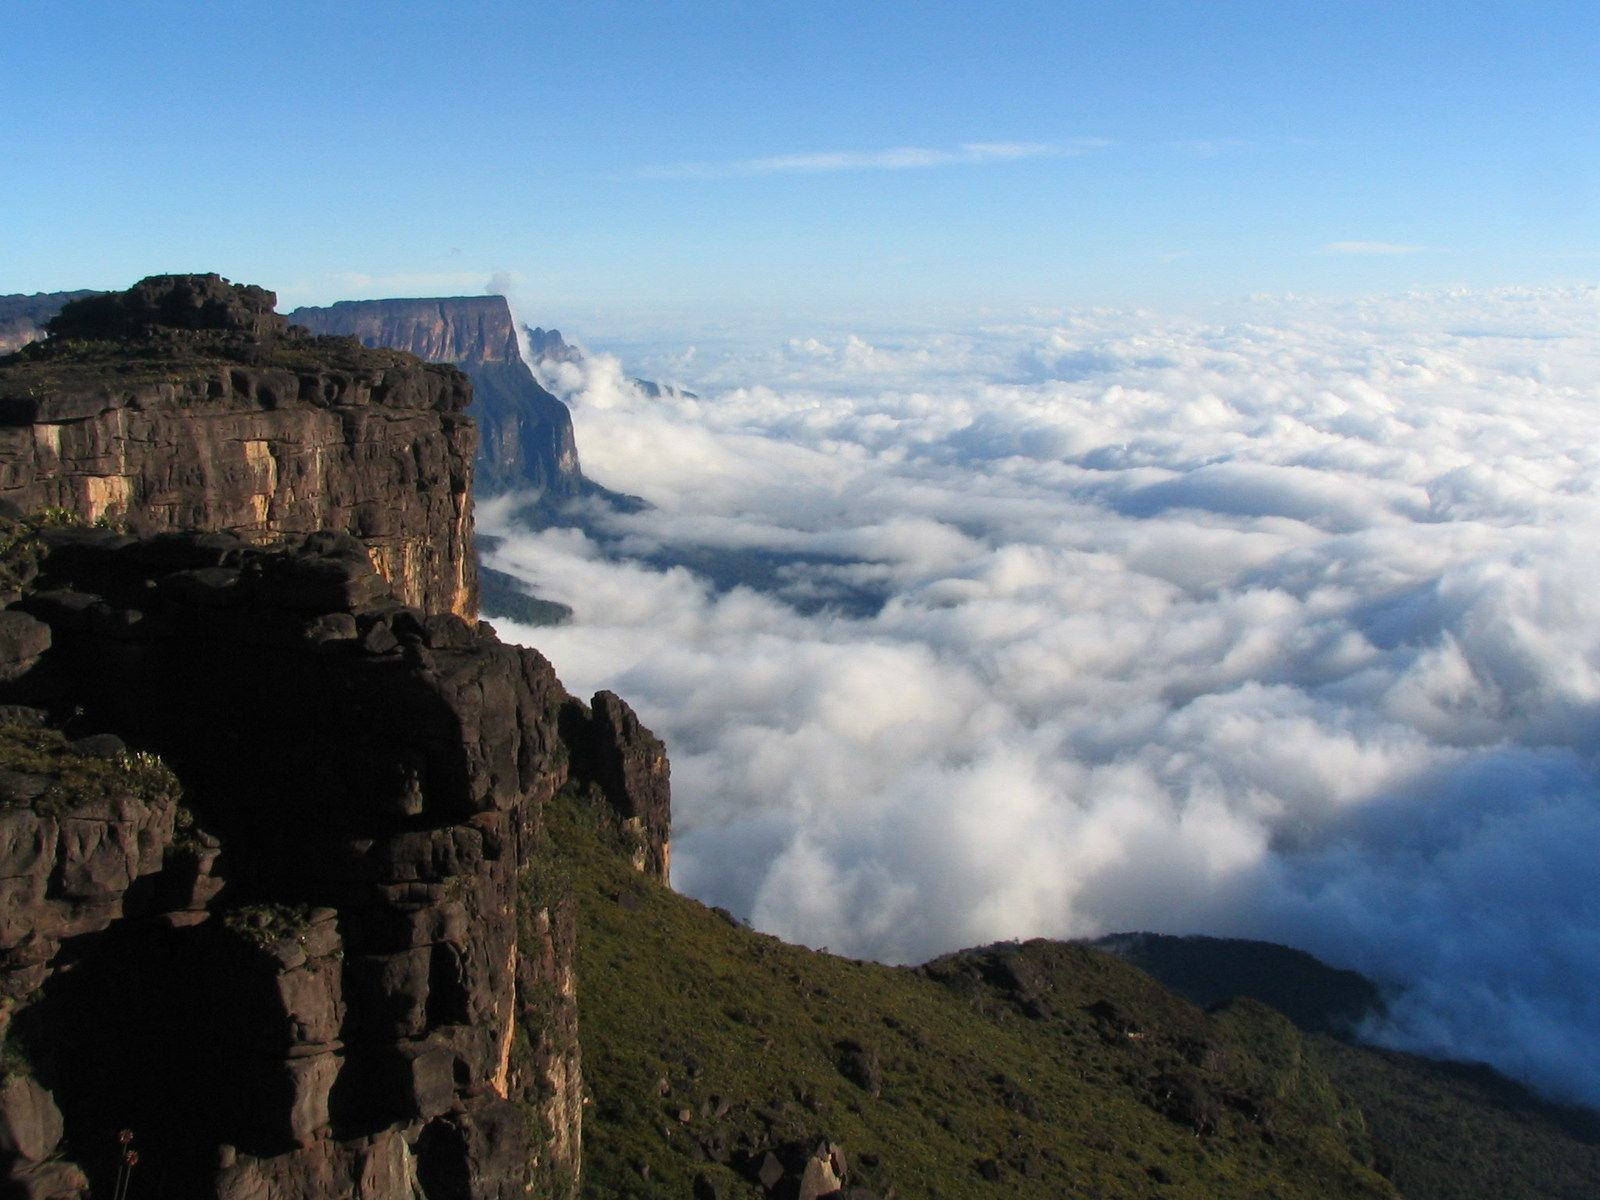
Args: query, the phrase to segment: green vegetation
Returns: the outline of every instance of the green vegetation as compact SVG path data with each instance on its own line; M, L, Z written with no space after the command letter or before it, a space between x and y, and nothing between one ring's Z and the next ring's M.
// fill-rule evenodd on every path
M1406 1196L1424 1200L1592 1200L1600 1191L1600 1115L1541 1102L1524 1088L1483 1066L1438 1061L1402 1053L1346 1044L1324 1036L1311 1040L1318 1060L1339 1085L1362 1103L1395 1183Z
M177 778L156 755L144 752L120 752L111 756L88 755L76 751L65 735L54 729L17 724L0 725L0 770L49 779L41 791L27 800L0 801L13 807L25 804L43 815L59 815L97 800L129 795L153 805L176 803L182 794Z
M58 506L48 506L21 519L0 516L0 592L14 592L20 590L37 575L39 564L49 552L41 535L45 529L82 526L84 521L76 514Z
M35 1072L30 1054L14 1029L8 1029L0 1041L0 1084L18 1078L28 1078L34 1076Z
M1319 1034L1308 1042L1319 1066L1364 1108L1380 1162L1404 1195L1431 1200L1569 1200L1594 1196L1600 1180L1600 1114L1545 1103L1519 1085L1484 1066L1441 1061L1334 1040L1365 1018L1382 1014L1384 1006L1377 986L1355 972L1333 968L1299 951L1263 942L1141 933L1113 935L1096 942L1150 973L1167 987L1201 1006L1243 994L1268 1003L1292 1018L1302 1030Z
M310 924L310 911L309 907L267 903L241 906L228 911L222 918L223 927L236 936L264 950L284 941L292 941L305 945Z
M694 1175L704 1171L733 1196L757 1195L738 1169L742 1154L826 1137L846 1147L854 1185L919 1197L1342 1197L1388 1197L1396 1193L1361 1160L1369 1153L1360 1113L1331 1086L1292 1025L1263 1006L1243 1003L1209 1018L1124 963L1083 947L1037 942L953 956L917 970L853 961L781 943L664 888L629 869L620 832L594 803L565 795L551 810L551 847L576 886L585 1080L594 1097L585 1119L585 1195L595 1198L690 1195Z

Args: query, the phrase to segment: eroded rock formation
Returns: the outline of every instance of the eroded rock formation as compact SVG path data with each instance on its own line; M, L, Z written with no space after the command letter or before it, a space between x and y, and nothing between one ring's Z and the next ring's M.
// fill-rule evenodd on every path
M104 530L66 529L42 533L49 553L8 617L35 624L0 698L28 705L0 712L2 734L56 740L60 757L32 774L0 770L1 988L31 1067L0 1101L0 1115L24 1131L9 1153L16 1178L44 1171L54 1188L85 1172L98 1190L110 1188L121 1128L134 1129L143 1172L169 1194L244 1197L402 1196L503 1198L571 1194L578 1179L582 1109L570 901L538 866L544 805L568 784L598 788L623 821L665 806L665 765L656 742L617 698L602 694L591 709L568 695L538 652L501 644L488 628L400 603L349 535L320 533L291 546L259 547L231 534L170 534L141 539ZM108 782L90 797L58 780L76 755L113 755ZM151 787L117 739L160 756L183 786L182 822L174 788ZM44 716L117 735L67 740L47 729L15 734ZM71 1162L53 1162L55 1126L64 1128ZM643 855L665 865L664 844Z
M351 340L296 336L272 310L272 293L230 284L216 276L153 277L125 293L94 296L66 305L51 323L53 336L0 363L0 496L25 512L55 506L89 520L127 521L143 531L212 529L260 540L332 529L355 534L406 602L471 618L477 613L477 569L471 549L471 493L475 430L463 411L472 393L460 372L394 352L366 349Z
M45 336L44 326L67 302L96 294L87 290L65 292L0 295L0 354L9 354Z
M601 796L642 868L666 876L668 807L663 749L617 697L575 700L536 651L505 645L474 618L471 386L456 369L289 328L266 291L205 277L161 277L62 309L50 337L0 365L0 663L0 1174L14 1193L45 1198L111 1194L132 1160L149 1194L264 1200L572 1196L580 1174L583 1099L571 896L560 873L546 869L545 805L564 787Z

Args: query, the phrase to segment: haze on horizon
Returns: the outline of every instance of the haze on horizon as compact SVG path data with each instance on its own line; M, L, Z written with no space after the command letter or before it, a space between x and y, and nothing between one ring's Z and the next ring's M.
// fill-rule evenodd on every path
M1589 882L1600 853L1600 594L1589 549L1600 535L1595 319L1600 310L1599 9L1589 3L679 5L276 6L264 16L186 4L17 6L6 14L16 64L0 81L13 128L0 293L124 286L147 273L206 269L277 290L282 308L353 298L509 291L524 317L701 394L646 400L606 353L546 379L572 401L585 466L657 508L581 531L518 531L503 505L479 510L508 540L498 562L579 611L572 627L528 633L574 689L615 685L671 744L682 885L790 937L857 953L907 959L987 938L1148 928L1272 937L1379 976L1403 997L1386 1040L1488 1060L1557 1094L1600 1104L1600 923ZM711 547L779 562L776 585L723 591L662 559Z

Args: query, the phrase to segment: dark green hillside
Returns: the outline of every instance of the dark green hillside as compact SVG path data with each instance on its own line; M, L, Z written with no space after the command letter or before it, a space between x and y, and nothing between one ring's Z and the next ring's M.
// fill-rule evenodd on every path
M1275 1007L1304 1031L1345 1034L1369 1016L1381 1015L1385 1008L1379 987L1357 972L1331 967L1301 950L1261 941L1200 936L1174 936L1149 933L1126 933L1106 936L1092 943L1151 974L1168 988L1203 1008L1236 996L1248 996Z
M1147 971L1166 987L1197 1004L1210 1005L1234 996L1248 996L1285 1012L1302 1030L1320 1035L1309 1040L1317 1062L1363 1109L1384 1171L1411 1200L1585 1200L1600 1195L1600 1114L1551 1104L1486 1066L1442 1061L1340 1041L1365 1017L1383 1014L1379 988L1356 972L1333 968L1300 951L1260 941L1137 933L1112 935L1094 943Z
M1411 1200L1589 1200L1600 1195L1600 1116L1586 1110L1567 1108L1541 1101L1526 1089L1485 1066L1433 1060L1414 1055L1345 1044L1326 1036L1312 1039L1319 1062L1370 1114L1370 1125L1396 1183Z
M1318 1197L1387 1197L1395 1191L1362 1162L1369 1152L1360 1113L1336 1092L1288 1021L1250 1002L1208 1017L1115 958L1082 947L1042 942L994 947L942 959L919 970L891 968L813 952L752 931L631 871L598 810L569 796L552 818L553 869L576 888L584 1075L593 1100L584 1118L586 1196L762 1195L747 1179L769 1151L794 1147L797 1165L825 1140L841 1145L851 1170L845 1185L908 1197ZM562 884L547 878L529 883L540 891Z

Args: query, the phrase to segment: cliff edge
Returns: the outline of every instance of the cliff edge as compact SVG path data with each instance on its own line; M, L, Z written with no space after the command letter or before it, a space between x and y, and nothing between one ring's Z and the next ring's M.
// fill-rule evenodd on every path
M336 1197L492 1200L577 1194L584 1104L570 880L552 867L546 808L564 791L591 796L644 871L665 882L670 811L665 750L617 696L571 697L537 651L502 644L474 615L471 384L454 368L289 327L270 292L209 276L163 276L64 306L43 341L0 363L0 933L0 1191L63 1199L128 1192L236 1200L332 1200Z

